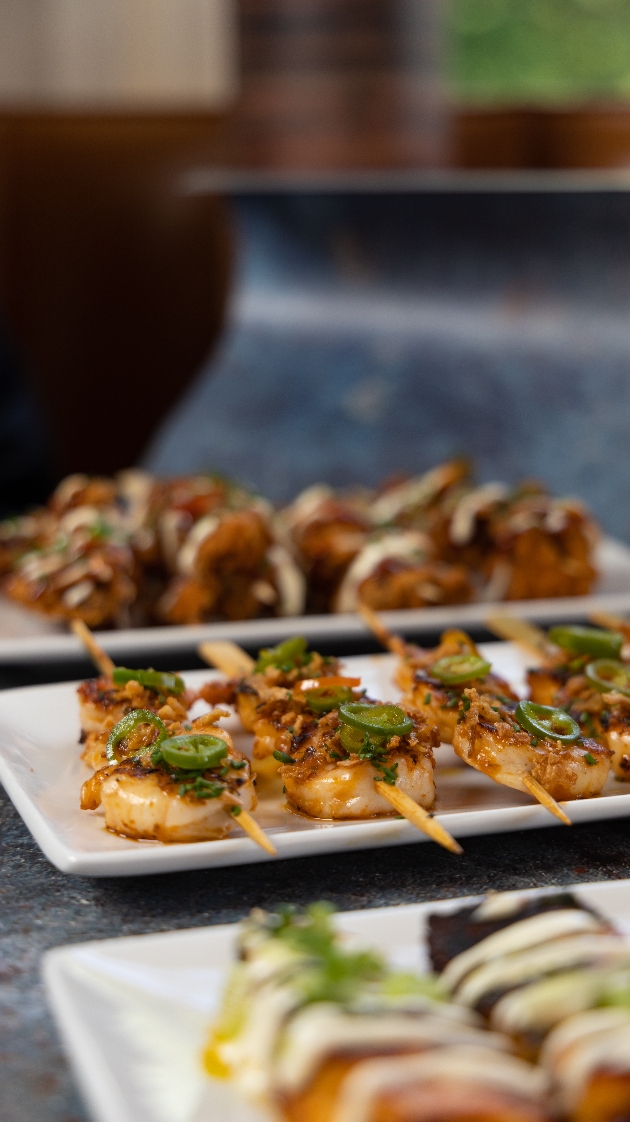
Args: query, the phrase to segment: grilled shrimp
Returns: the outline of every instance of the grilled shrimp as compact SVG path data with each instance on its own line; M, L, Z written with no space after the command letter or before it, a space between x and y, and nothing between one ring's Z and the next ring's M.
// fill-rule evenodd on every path
M404 693L405 700L423 715L429 723L437 725L443 743L452 743L458 716L458 707L466 688L474 686L483 694L501 701L518 699L507 682L486 668L482 677L469 677L462 682L447 684L431 671L443 659L449 659L469 655L483 661L476 646L465 632L457 630L449 630L443 633L439 646L431 651L410 647L408 656L402 659L397 669L396 676L397 683Z
M105 749L110 731L126 714L136 709L145 709L158 714L163 720L184 721L196 695L189 691L172 696L160 690L143 687L139 682L133 679L120 686L115 685L110 677L102 676L81 683L77 689L81 729L81 741L85 746L81 757L87 765L95 769L102 767L107 761Z
M401 706L413 722L413 730L405 736L390 738L383 752L371 752L368 745L355 752L347 751L340 738L340 718L336 709L318 720L304 720L295 731L288 754L293 763L286 762L279 770L290 806L311 817L323 819L362 819L395 814L389 802L378 793L379 779L392 783L425 809L432 808L435 798L433 748L440 744L436 727L426 724L423 717L410 708Z
M485 695L480 696L476 688L465 688L453 739L454 750L461 759L499 783L520 791L527 792L522 776L531 776L556 800L567 800L593 797L601 792L609 772L611 751L593 739L582 738L576 743L564 745L552 739L536 739L515 724L513 707Z
M584 735L597 739L612 751L611 769L618 780L630 781L630 697L616 690L612 680L610 691L605 692L605 682L599 682L601 688L596 688L589 674L598 667L595 654L579 654L561 649L556 658L550 658L546 665L527 671L531 698L535 703L565 708L579 725ZM611 664L620 668L623 676L623 664L616 657ZM627 649L623 646L619 653L622 659ZM587 636L591 629L582 629Z
M167 723L167 731L171 737L193 733L209 734L225 741L227 750L218 766L193 772L172 767L163 761L154 764L155 741L145 733L145 743L135 747L135 755L125 755L121 761L101 768L82 786L81 809L91 810L103 805L107 828L123 836L167 842L191 842L225 837L238 822L233 808L254 809L257 801L247 760L235 750L229 733L216 725L217 712L201 716L191 724Z

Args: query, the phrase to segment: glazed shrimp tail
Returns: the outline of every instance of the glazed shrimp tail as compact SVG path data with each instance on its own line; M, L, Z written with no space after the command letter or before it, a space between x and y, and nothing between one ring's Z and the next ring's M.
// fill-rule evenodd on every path
M75 619L71 621L71 627L74 633L84 645L86 649L100 673L108 677L112 675L115 665L111 658L97 642L90 630L83 620L79 619Z

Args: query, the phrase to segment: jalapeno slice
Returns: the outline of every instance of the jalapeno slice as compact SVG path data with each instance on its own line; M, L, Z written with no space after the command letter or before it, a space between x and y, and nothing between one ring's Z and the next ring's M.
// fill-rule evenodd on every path
M352 702L354 694L349 686L332 685L332 686L321 685L304 692L304 696L309 708L317 714L325 714L345 703Z
M618 660L608 659L599 659L588 664L585 670L586 678L601 693L615 691L630 697L630 669Z
M227 744L222 738L207 734L192 734L176 736L163 740L160 745L160 749L163 759L172 766L184 770L204 770L217 766L227 754L228 750Z
M117 749L120 742L131 734L135 729L144 724L155 726L158 730L158 737L155 743L159 743L167 737L167 730L160 718L154 713L145 709L136 709L125 715L110 732L107 742L106 751L108 761L112 763L118 762Z
M123 667L115 667L113 671L113 681L116 686L121 686L132 680L137 680L141 686L174 695L183 692L185 688L185 684L182 678L174 673L157 671L152 669L131 669Z
M539 704L529 701L521 701L517 706L513 717L523 729L538 739L550 739L566 745L572 744L578 740L581 735L580 727L574 719L563 710Z
M262 672L271 665L281 669L293 669L297 660L306 652L308 644L305 638L298 636L286 640L275 647L260 650L257 662L255 666L255 672Z
M578 654L586 654L601 658L618 659L623 643L623 637L620 633L612 631L580 626L559 625L551 628L549 632L549 637L553 643L568 651Z
M470 652L441 658L429 670L430 675L448 685L455 685L474 680L485 678L491 669L491 664L475 653Z
M370 705L363 703L351 703L340 706L339 715L342 723L360 731L370 733L377 737L387 738L407 735L413 729L413 722L400 707L393 704Z

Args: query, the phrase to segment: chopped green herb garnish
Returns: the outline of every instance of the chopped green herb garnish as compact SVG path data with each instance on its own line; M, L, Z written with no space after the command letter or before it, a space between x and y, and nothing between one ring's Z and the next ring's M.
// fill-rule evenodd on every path
M430 704L432 697L431 693L427 692L425 695L424 699L424 703L426 704Z
M284 752L276 749L273 753L273 757L278 761L284 764L293 764L297 762L292 756Z
M593 766L597 764L596 758L589 752L587 752L584 757L588 765Z

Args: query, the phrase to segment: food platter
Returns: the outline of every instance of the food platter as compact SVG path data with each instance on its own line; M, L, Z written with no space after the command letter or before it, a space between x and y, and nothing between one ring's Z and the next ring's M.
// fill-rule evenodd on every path
M76 682L7 690L0 694L0 780L43 852L61 871L78 875L121 876L243 864L271 859L239 830L225 840L170 845L122 838L107 831L100 812L79 810L79 788L90 773L79 757ZM496 784L472 768L461 765L448 745L436 752L437 817L455 837L557 826L557 820L527 795ZM408 822L396 818L347 822L315 821L288 811L282 798L261 799L255 817L270 834L280 859L426 841ZM610 777L601 797L564 804L573 823L600 820L630 815L630 789ZM391 654L350 657L343 662L344 672L360 676L370 695L385 700L397 700L401 694L392 681L394 658ZM483 643L481 651L518 693L523 694L526 658L512 643ZM240 731L235 717L226 722L237 746L247 753L252 739ZM197 686L217 672L197 671L184 675L188 685Z
M99 1122L263 1122L269 1116L237 1099L230 1085L205 1076L200 1058L234 955L238 924L78 944L49 951L44 958L43 973L49 1000L75 1073L91 1114ZM481 902L482 896L455 900L346 912L336 916L339 929L378 950L395 968L423 970L428 966L424 934L427 914L452 911L464 905ZM630 933L630 880L571 885L581 903L602 913L622 932ZM531 890L522 894L529 898L558 889Z
M595 592L589 596L505 602L487 602L462 605L382 612L383 621L390 629L410 635L438 631L449 626L482 627L490 615L504 612L541 623L586 619L591 612L630 613L630 547L611 539L605 539L599 546L596 559L601 575ZM112 657L123 660L148 653L153 658L193 651L203 640L230 639L246 647L255 648L274 643L292 634L302 634L312 643L341 642L366 638L366 627L356 614L341 613L214 623L197 625L141 628L99 632L99 642ZM0 665L71 661L84 655L81 645L74 635L51 629L50 622L23 611L22 618L14 605L0 599ZM3 629L3 611L8 622Z

